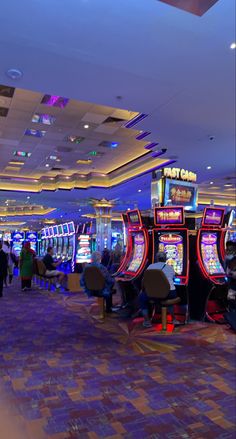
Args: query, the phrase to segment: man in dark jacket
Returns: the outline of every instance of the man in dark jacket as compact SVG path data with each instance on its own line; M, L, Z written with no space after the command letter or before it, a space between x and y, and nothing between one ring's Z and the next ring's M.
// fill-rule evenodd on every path
M7 255L2 249L2 244L0 241L0 297L2 297L3 285L4 279L6 279L8 267L8 259Z

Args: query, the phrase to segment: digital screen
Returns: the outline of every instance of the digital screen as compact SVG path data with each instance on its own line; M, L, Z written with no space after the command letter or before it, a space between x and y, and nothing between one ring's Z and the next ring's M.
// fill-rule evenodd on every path
M172 266L176 274L181 275L183 274L184 253L183 238L178 232L170 232L166 233L159 233L159 246L158 251L166 253L167 261L166 261L168 265Z
M184 215L183 208L181 207L157 207L154 212L155 218L155 225L183 225L184 221Z
M32 242L36 242L37 240L37 233L35 232L26 232L26 240Z
M13 244L12 249L13 247L13 251L17 257L19 257L22 249L22 241L14 241Z
M63 232L64 234L68 234L68 224L66 223L64 224L63 225Z
M223 268L219 259L217 244L217 233L203 232L201 235L201 240L200 244L201 248L201 254L203 263L206 270L210 275L224 274L225 273Z
M204 212L203 221L203 225L217 226L221 226L223 221L224 213L224 209L212 208L206 208Z
M68 238L64 237L63 242L63 248L62 255L64 258L67 254L68 250Z
M53 226L53 236L57 236L58 232L58 227L57 226Z
M61 235L63 234L63 230L62 225L58 225L58 234Z
M73 255L74 241L74 236L71 236L69 239L68 255L68 258L71 259Z
M45 236L48 237L49 235L49 231L47 227L45 230Z
M75 233L75 229L74 224L75 223L72 222L68 223L69 234L70 233Z
M134 225L141 226L142 224L140 217L140 215L139 210L134 210L132 211L128 211L127 213L128 221L130 225Z
M178 180L166 179L165 182L164 201L164 205L170 204L174 206L180 206L178 205L184 206L186 210L193 211L197 211L197 185L192 183L179 181Z
M11 233L9 232L5 232L3 235L3 241L9 241L7 242L11 241Z
M91 239L89 235L79 235L78 238L77 242L76 255L76 263L90 263L91 261Z
M36 241L31 241L30 244L31 249L36 253L37 247L37 245Z
M145 243L144 234L142 233L138 233L133 235L132 240L133 238L133 253L129 265L127 269L128 272L134 272L136 273L140 267L143 261L145 248Z
M60 236L58 239L57 254L57 255L59 258L62 254L62 239Z
M41 234L41 238L44 238L45 236L45 229L42 229Z
M12 236L12 240L17 241L24 241L24 232L20 232L16 231L18 232L13 232Z
M48 231L49 229L49 237L52 237L53 235L53 227L49 227Z

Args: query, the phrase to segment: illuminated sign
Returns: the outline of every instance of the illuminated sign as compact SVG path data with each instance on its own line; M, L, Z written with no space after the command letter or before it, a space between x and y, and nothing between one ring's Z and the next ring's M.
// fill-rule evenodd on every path
M183 225L184 221L183 214L183 208L181 207L158 207L156 208L155 209L155 225L168 225L166 224L174 225L178 224L179 225Z
M35 232L27 232L26 235L26 240L33 241L37 241L37 233Z
M217 238L216 234L208 234L204 233L202 236L202 243L208 245L212 245L216 243L217 242Z
M141 226L142 224L140 214L138 210L132 210L134 211L129 211L127 212L128 220L129 224L132 225Z
M175 206L184 206L186 210L191 210L196 211L197 207L197 185L192 183L186 182L180 182L176 180L166 179L165 181L164 202L164 206L169 204Z
M180 242L182 242L183 239L182 239L181 235L177 234L173 234L169 233L168 234L164 234L161 236L160 236L159 240L161 243L176 244Z
M204 212L203 219L203 225L216 226L221 226L223 221L224 213L224 209L218 208L206 208Z
M196 182L197 178L197 174L191 171L186 170L182 168L164 168L163 171L163 176L167 178L182 180L183 181Z

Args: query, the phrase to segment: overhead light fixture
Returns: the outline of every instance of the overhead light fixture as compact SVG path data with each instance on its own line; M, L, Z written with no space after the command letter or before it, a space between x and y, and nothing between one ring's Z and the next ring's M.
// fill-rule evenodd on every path
M142 120L148 116L148 115L143 113L139 113L139 114L125 124L126 129L127 128L131 128Z
M45 167L50 167L50 165L48 164L46 164Z
M47 131L42 130L28 129L26 129L24 134L28 136L31 136L40 138L44 136L45 136L46 132Z
M27 158L31 156L31 153L30 152L20 151L14 151L13 155L15 156L22 157L27 157Z
M50 160L57 160L57 156L51 155L49 157Z
M46 94L47 95L44 95L41 101L41 104L46 104L44 105L56 107L63 108L68 104L69 100L70 99L54 95L50 95Z
M6 75L10 78L14 80L16 80L20 79L23 75L22 71L19 69L15 68L11 68L6 71Z
M30 199L30 196L27 196L27 199Z
M84 129L88 129L89 127L88 123L87 125L86 123L84 126Z
M232 187L234 185L232 184L224 184L225 187Z
M213 182L212 180L210 183L211 185L215 183Z
M213 168L211 166L206 166L208 167L205 169L209 170Z
M232 49L236 49L236 42L233 42L232 44L231 42L230 49L234 50Z
M138 189L139 194L142 190L140 189Z
M119 144L115 142L112 142L111 144L111 148L116 148Z
M155 147L160 143L156 142L150 142L152 143L149 142L148 144L143 147L148 150L149 150Z
M24 164L24 162L16 161L10 161L9 163L10 165L14 165L23 166Z
M80 159L76 161L77 164L88 165L92 163L92 160L90 159L85 160L87 159Z
M128 208L127 211L128 209L128 211L132 209Z
M55 122L56 118L55 117L48 114L41 114L35 113L32 118L32 122L35 123L39 123L47 125L51 125Z
M140 131L139 135L136 137L136 140L141 140L147 136L151 134L151 132L145 131Z

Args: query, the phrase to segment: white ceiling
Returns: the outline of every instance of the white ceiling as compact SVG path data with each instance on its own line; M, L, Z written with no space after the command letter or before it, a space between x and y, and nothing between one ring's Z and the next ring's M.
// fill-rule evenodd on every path
M0 49L0 83L44 93L56 94L92 103L148 113L149 117L138 125L138 129L151 131L150 140L159 141L161 147L168 147L168 156L178 156L178 165L197 172L199 181L206 183L233 175L235 168L235 52L228 47L235 39L235 0L221 0L201 18L153 0L98 0L52 0L48 1L38 0L1 0ZM10 68L20 68L24 76L18 81L9 80L5 72ZM212 165L212 170L206 170L206 165ZM137 197L135 191L131 198ZM117 96L123 97L117 101ZM210 141L209 136L215 137Z

